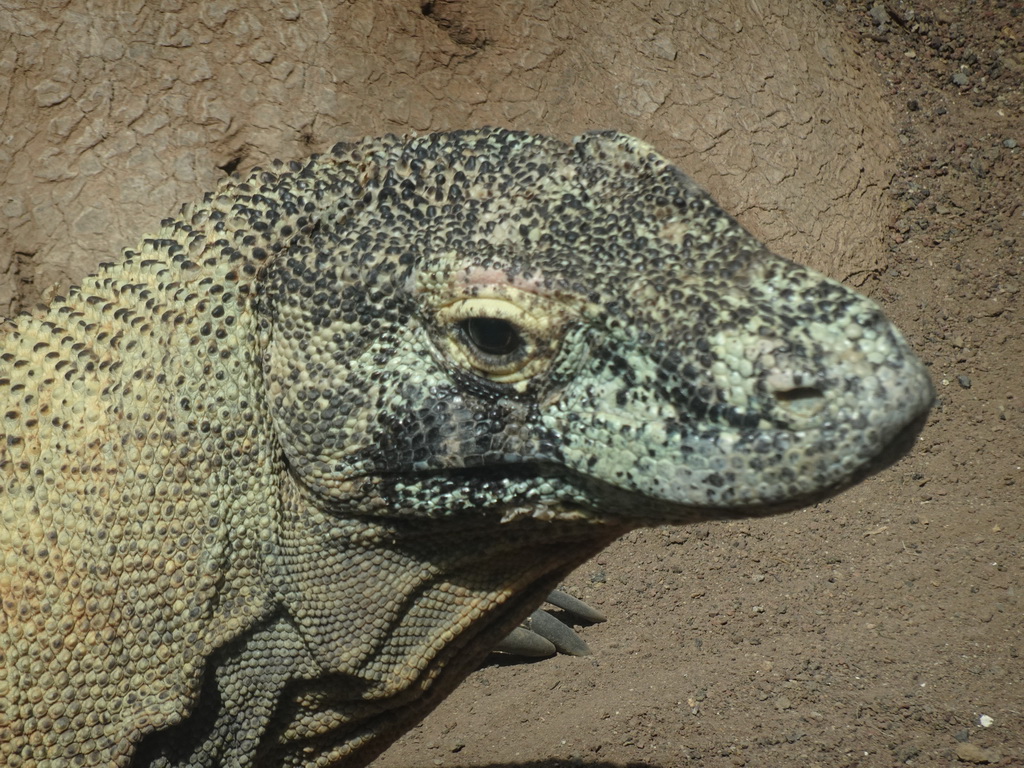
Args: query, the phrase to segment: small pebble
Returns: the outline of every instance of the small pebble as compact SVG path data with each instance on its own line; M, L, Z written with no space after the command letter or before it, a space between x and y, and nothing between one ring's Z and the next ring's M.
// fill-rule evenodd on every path
M985 749L969 742L965 742L957 745L956 752L957 758L962 762L968 762L978 764L989 764L999 762L1002 757L1000 753L993 749Z
M965 389L970 389L972 385L971 379L966 375L961 374L956 377L960 386Z
M1013 139L1007 139L1003 141L1003 145L1005 148L1012 149L1016 148L1019 144Z
M881 26L892 20L883 3L875 3L870 10L869 13L875 23Z

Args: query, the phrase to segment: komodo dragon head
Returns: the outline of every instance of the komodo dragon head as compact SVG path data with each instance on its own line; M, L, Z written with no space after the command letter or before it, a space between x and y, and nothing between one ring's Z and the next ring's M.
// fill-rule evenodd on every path
M84 743L94 765L363 765L438 702L568 571L631 527L779 511L835 491L888 460L920 422L934 395L924 368L873 301L768 251L681 172L638 140L616 133L587 134L569 145L542 137L491 129L340 144L328 155L235 179L164 224L164 231L7 336L0 390L8 440L0 464L15 512L5 515L8 563L35 561L10 552L60 552L60 569L35 563L32 579L59 581L61 590L12 586L4 602L66 618L59 626L106 682L68 672L68 660L8 630L13 668L1 710L33 712L32 703L56 686L94 716L91 725L23 717L0 725L25 766L41 764L50 743ZM96 603L79 602L86 580Z

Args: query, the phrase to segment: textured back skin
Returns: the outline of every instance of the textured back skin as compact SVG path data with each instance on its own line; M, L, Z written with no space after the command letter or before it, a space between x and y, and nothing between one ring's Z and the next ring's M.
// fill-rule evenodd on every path
M362 766L430 710L564 575L626 530L640 525L777 511L847 484L884 459L888 447L927 410L933 393L923 368L875 305L842 286L768 252L684 176L648 147L621 134L588 134L569 146L547 138L490 129L405 139L387 137L339 146L327 156L233 180L163 224L161 233L36 314L19 316L0 336L0 655L0 755L8 766Z

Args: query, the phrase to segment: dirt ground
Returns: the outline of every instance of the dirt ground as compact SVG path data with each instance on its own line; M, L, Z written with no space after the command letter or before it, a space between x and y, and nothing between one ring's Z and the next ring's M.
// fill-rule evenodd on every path
M893 201L885 194L898 145L882 83L816 0L638 0L595 3L590 0L291 0L287 3L71 0L0 0L0 316L34 305L54 282L76 281L146 234L184 203L214 188L224 175L278 158L292 160L362 136L496 125L568 138L587 130L614 128L641 137L685 169L768 246L838 278L871 273L884 266L884 239Z
M1024 330L1021 293L1024 264L1024 8L1018 2L939 2L825 4L831 17L875 63L899 122L899 158L891 188L899 215L889 229L890 269L861 287L881 303L931 367L940 397L916 449L896 466L826 503L786 517L638 532L619 542L574 574L569 590L606 612L610 621L581 630L594 656L481 668L437 711L374 764L382 768L431 765L524 768L643 766L880 768L893 766L1024 765L1024 502Z
M486 768L672 768L862 768L971 765L1024 766L1024 503L1024 327L1021 296L1024 245L1024 6L1017 0L825 0L812 9L827 26L816 46L838 61L847 47L872 71L860 92L865 115L882 99L889 108L847 142L837 125L853 102L827 99L831 89L856 94L846 80L822 85L814 98L792 88L761 93L769 100L795 93L784 121L747 126L745 113L706 104L721 88L707 59L709 88L700 122L692 125L689 103L672 112L672 63L686 58L656 26L684 23L681 2L596 3L594 13L630 15L633 6L664 6L640 43L618 40L616 51L636 49L648 58L600 60L604 43L591 39L581 51L564 46L576 28L534 18L513 43L524 47L511 72L483 68L466 51L480 49L480 34L456 2L420 3L438 35L433 63L373 14L371 3L353 3L351 30L375 47L402 41L409 56L387 55L412 74L379 99L380 112L352 109L329 80L295 76L255 33L234 87L247 100L245 86L270 71L274 93L330 104L337 118L286 124L276 112L228 120L216 100L178 94L179 80L199 89L210 81L204 60L152 70L172 117L126 100L103 125L69 108L77 97L58 71L31 85L39 127L0 130L0 170L15 169L40 189L60 189L88 204L73 217L43 192L23 208L21 187L0 202L13 259L0 252L0 314L39 298L47 281L87 270L69 244L108 255L140 234L127 225L149 226L222 173L274 154L296 158L336 136L438 127L439 107L419 103L424 91L442 94L452 85L427 64L480 90L465 112L444 112L450 124L498 123L537 129L556 121L563 136L590 127L616 127L645 136L707 186L780 252L801 257L817 244L824 269L850 263L844 247L862 250L863 265L844 274L882 305L932 369L940 398L914 451L894 467L826 503L785 517L636 532L575 573L567 589L608 614L609 622L581 629L593 656L485 666L374 765L380 768L439 766ZM0 45L0 82L68 20L39 21L30 2L14 26L39 25L31 46ZM568 49L579 72L511 89L524 94L496 106L488 90L510 90L504 80L540 70ZM834 155L817 161L789 142L797 124L833 131ZM280 5L284 19L309 26L286 43L295 50L319 32L315 17L300 3ZM161 22L159 45L169 52L191 51L191 27ZM112 67L140 53L150 31L140 28L127 55L102 45L92 64ZM90 182L108 172L135 181L111 201ZM208 3L203 13L228 19L211 37L228 35L230 3ZM800 114L802 104L831 105L819 122ZM854 194L815 193L815 177ZM154 150L150 144L162 136L195 143ZM77 3L99 23L104 3ZM650 61L658 65L633 82L625 75ZM174 123L174 111L196 118L187 131ZM0 34L14 17L0 0ZM138 201L150 201L158 213L140 216ZM143 20L148 4L132 1L132 14ZM28 148L4 154L22 133ZM191 6L166 1L169 17ZM612 88L621 111L602 100ZM127 81L127 91L145 91L139 79Z

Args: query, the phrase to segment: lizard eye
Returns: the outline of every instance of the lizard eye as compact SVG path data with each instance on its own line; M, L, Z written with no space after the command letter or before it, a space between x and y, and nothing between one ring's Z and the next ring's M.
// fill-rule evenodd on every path
M523 347L525 342L514 324L501 318L476 316L467 318L460 323L460 329L469 341L477 350L486 355L498 357L503 357L513 354Z
M472 296L459 299L442 307L435 316L436 327L442 330L445 350L455 362L492 381L525 387L528 381L546 369L554 351L556 331L545 320L544 306L535 306L533 313L523 306L526 301L515 302L505 298Z

